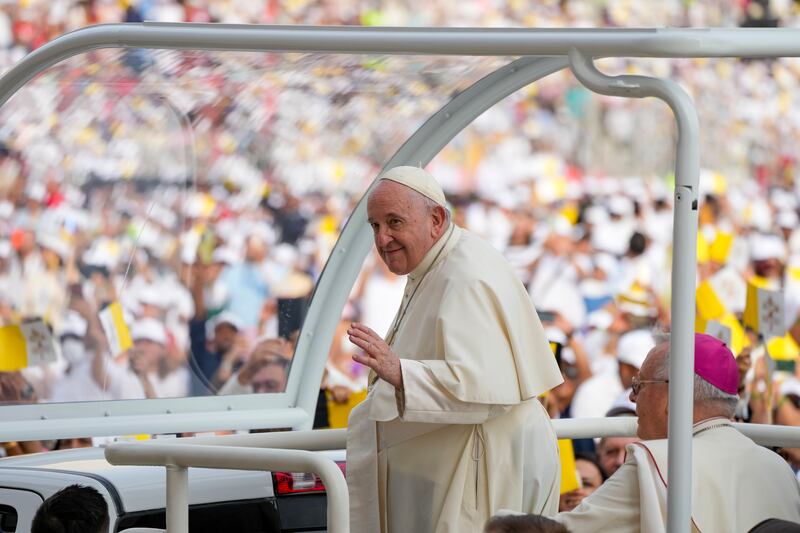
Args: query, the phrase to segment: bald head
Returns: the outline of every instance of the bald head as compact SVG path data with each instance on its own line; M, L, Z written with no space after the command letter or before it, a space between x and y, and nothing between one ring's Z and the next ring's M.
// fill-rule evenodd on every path
M382 179L369 196L367 206L368 221L373 230L376 249L389 270L398 275L408 274L416 268L430 249L441 237L449 226L449 216L444 207L411 187L389 179Z

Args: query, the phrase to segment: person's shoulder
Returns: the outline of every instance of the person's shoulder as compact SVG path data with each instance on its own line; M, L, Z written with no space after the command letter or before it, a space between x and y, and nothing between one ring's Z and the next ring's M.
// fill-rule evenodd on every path
M450 272L458 273L465 279L470 279L476 281L492 281L500 278L512 272L510 266L501 253L485 240L463 228L459 228L459 241L449 255L448 262Z
M633 446L638 446L652 452L663 450L666 450L668 446L668 439L664 438L665 439L660 439L642 440L629 444L628 447Z
M466 229L459 227L459 242L457 246L469 250L479 250L493 257L502 258L502 254L487 241Z

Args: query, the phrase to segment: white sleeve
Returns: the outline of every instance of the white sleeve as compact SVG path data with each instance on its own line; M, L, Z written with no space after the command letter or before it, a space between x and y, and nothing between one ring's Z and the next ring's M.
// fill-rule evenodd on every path
M636 461L629 455L624 464L594 492L582 501L580 505L570 512L559 513L555 519L565 525L571 531L592 531L637 532L641 530L639 491L639 482Z
M120 365L106 358L105 364L107 384L105 384L109 393L113 399L145 399L146 396L144 388L138 376L125 365Z
M466 402L457 399L445 388L441 385L424 361L401 359L401 368L403 379L403 390L396 393L397 408L401 419L408 422L446 423L453 424L480 424L507 411L507 406Z
M249 394L253 392L251 385L243 385L238 381L239 373L238 371L233 374L219 390L217 394L221 396L226 395L232 395Z

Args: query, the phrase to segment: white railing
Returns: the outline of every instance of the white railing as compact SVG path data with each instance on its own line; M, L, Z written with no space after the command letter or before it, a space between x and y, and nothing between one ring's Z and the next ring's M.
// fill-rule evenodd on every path
M146 445L134 443L119 443L108 446L105 451L106 460L115 465L166 466L167 471L166 484L166 524L168 533L188 533L189 518L188 503L188 468L192 467L232 469L237 470L285 470L314 473L318 475L325 486L327 498L327 528L332 533L349 533L349 496L343 473L333 461L325 456L304 450L266 449L238 446L214 446L194 444L152 442Z
M347 487L343 474L333 461L315 451L344 449L346 445L346 429L335 429L184 438L167 444L159 440L134 443L121 443L108 446L105 453L108 461L116 465L166 466L167 472L167 531L174 533L188 533L188 468L193 467L270 471L277 470L317 473L325 485L328 500L327 511L328 528L332 533L349 531L349 500ZM637 417L615 417L611 418L560 419L551 421L559 438L591 438L595 437L636 436ZM800 447L800 427L753 424L733 424L738 430L759 444L767 446Z
M560 419L551 421L559 438L585 438L623 436L632 437L636 436L637 417L613 417L606 418ZM760 445L772 447L800 447L800 427L742 423L734 423L733 426L740 432Z
M252 447L303 450L315 451L344 449L346 444L346 429L294 431L239 435L192 437L180 439L181 444ZM552 419L553 426L559 438L592 438L622 436L634 437L636 433L638 419L634 416L624 417L568 419ZM734 427L760 445L775 447L800 447L800 427L756 424L733 423ZM147 441L141 445L150 445Z

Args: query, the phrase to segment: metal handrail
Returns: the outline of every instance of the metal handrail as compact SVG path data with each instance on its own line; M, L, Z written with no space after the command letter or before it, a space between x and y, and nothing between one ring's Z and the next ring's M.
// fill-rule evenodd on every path
M238 435L191 437L178 439L180 443L190 445L204 445L271 448L315 451L344 449L346 445L346 429L328 429L324 430L294 431ZM558 438L569 439L611 437L636 437L638 419L634 416L622 416L624 417L561 419L551 420ZM774 447L800 447L800 427L745 423L733 423L736 429L760 445ZM138 444L148 446L161 441L146 441Z
M603 437L635 437L638 420L634 415L627 417L560 419L551 421L559 438L568 438L573 439ZM759 445L771 447L800 447L800 427L746 423L732 423L733 427Z
M148 441L135 443L120 443L109 445L105 451L106 460L115 465L166 466L167 472L167 531L178 533L188 532L188 467L194 467L268 471L273 470L303 471L318 474L325 485L328 502L327 512L328 528L332 533L349 531L349 497L346 482L341 471L332 460L314 451L345 449L347 429L334 429L182 438L175 442ZM638 418L626 417L563 419L551 420L558 438L636 437ZM735 428L758 444L773 447L800 447L800 427L757 424L733 423Z
M267 471L274 470L287 470L314 473L318 475L326 487L327 507L327 528L332 533L349 533L349 497L344 475L338 466L330 459L322 455L303 450L263 449L248 447L228 447L175 443L153 443L145 445L141 443L118 443L107 446L105 456L109 463L117 465L165 466L167 471L166 494L166 526L169 533L188 533L188 468L193 467Z

